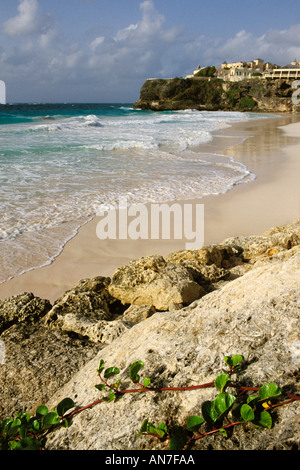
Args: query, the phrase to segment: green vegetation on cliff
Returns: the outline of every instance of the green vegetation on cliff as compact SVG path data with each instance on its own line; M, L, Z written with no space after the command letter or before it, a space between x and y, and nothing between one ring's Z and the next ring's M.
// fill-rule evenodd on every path
M195 75L195 77L214 77L216 73L216 69L215 66L209 66L204 68L203 68L198 71Z
M231 111L280 112L290 112L299 111L292 101L292 96L293 92L292 85L293 81L283 80L270 80L257 78L238 82L227 82L211 76L212 72L211 67L204 70L204 76L200 76L192 78L154 79L147 80L143 85L140 92L140 98L134 105L135 108L147 109L159 111L169 110L192 109L214 111L218 110Z

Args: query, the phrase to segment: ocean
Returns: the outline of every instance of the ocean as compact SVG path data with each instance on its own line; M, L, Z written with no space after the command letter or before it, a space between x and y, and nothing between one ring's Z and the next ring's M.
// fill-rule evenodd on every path
M96 215L100 207L111 207L117 204L121 196L126 197L129 204L138 203L159 202L198 198L208 195L226 193L236 184L248 182L255 178L245 166L228 156L199 152L198 145L213 140L213 132L223 129L238 121L252 119L256 115L236 112L201 112L190 110L185 111L157 112L133 109L132 104L14 104L0 107L0 283L31 269L51 263L61 251L68 240L74 236L82 225Z

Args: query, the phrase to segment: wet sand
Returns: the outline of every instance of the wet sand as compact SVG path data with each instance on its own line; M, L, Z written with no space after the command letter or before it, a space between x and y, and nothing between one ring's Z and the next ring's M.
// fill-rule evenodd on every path
M288 224L300 218L300 191L299 187L300 161L300 115L283 115L277 118L255 119L245 122L239 122L232 127L215 133L213 141L198 148L199 152L209 152L229 155L246 166L257 178L253 181L236 185L225 194L207 197L197 200L175 201L179 204L204 204L204 244L218 243L231 236L261 234L276 225ZM99 240L96 234L96 228L100 218L96 217L81 228L76 236L67 243L63 251L50 265L29 271L0 285L0 300L24 292L31 292L37 296L48 299L52 302L83 278L91 278L95 276L111 276L116 268L142 256L157 254L164 255L185 248L186 240Z

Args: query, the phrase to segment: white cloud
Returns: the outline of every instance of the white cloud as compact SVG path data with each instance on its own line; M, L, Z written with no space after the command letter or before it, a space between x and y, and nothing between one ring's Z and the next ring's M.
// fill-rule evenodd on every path
M137 29L139 25L135 24L131 24L131 25L121 30L119 30L115 38L113 38L117 41L124 41L130 37L131 33Z
M194 62L195 67L200 64L203 65L220 65L225 59L229 62L236 61L246 61L260 58L281 65L285 65L291 62L295 58L300 61L300 24L296 24L285 30L268 30L263 35L255 36L252 32L244 30L239 30L227 38L221 37L209 37L202 35L192 37L182 43L182 47L185 57L182 61L182 65ZM191 68L188 73L192 72Z
M149 38L153 39L157 38L157 36L161 38L164 33L163 26L165 22L165 17L156 10L154 4L152 0L146 0L140 4L140 8L142 15L142 19L135 24L132 24L118 32L115 38L116 41L130 41L131 43L135 43L141 46L143 44L149 41Z
M21 0L18 7L18 14L14 17L8 20L4 24L4 32L11 36L16 36L31 33L35 31L38 25L37 22L37 15L39 6L37 0Z
M295 53L300 57L300 48L299 44L300 38L300 24L291 26L288 30L272 30L266 31L266 33L259 37L255 37L252 33L244 31L237 33L234 37L227 40L220 49L230 60L235 58L237 60L251 60L259 57L284 66L292 60Z
M150 74L157 73L164 68L164 56L172 44L175 44L182 31L177 28L165 29L165 17L158 12L155 7L153 1L147 0L140 4L141 17L139 21L121 29L111 38L96 37L90 44L89 47L92 52L87 63L90 70L98 71L100 75L116 74L123 77L144 77Z
M96 37L90 44L90 49L93 51L95 51L98 47L99 46L104 42L105 38L106 37L100 36L102 37Z
M41 48L45 50L50 47L52 42L54 41L56 37L56 33L55 29L51 29L53 28L41 33L38 39L38 43Z
M138 25L138 29L141 35L148 36L146 37L152 36L159 32L160 33L165 22L165 17L156 10L155 9L154 4L151 0L147 0L141 3L140 8L142 12L142 20Z
M20 0L16 15L4 23L0 52L0 64L1 74L8 84L8 93L14 88L17 94L26 94L20 86L21 81L32 94L37 90L44 90L45 100L52 89L53 96L58 89L62 96L66 93L65 101L72 94L78 97L77 89L85 90L94 96L114 87L120 99L126 82L126 91L132 83L132 93L138 98L139 88L147 77L154 76L160 77L183 76L192 72L199 65L220 65L223 61L250 60L259 57L283 65L296 58L300 61L300 24L296 24L287 29L279 31L270 30L259 36L255 36L252 32L241 29L236 31L229 37L222 37L222 30L219 37L188 31L179 26L166 27L166 18L156 9L153 0L145 0L140 3L140 18L136 21L130 21L113 34L104 36L99 28L92 38L90 32L81 38L88 38L75 43L65 31L59 30L59 23L42 10L42 1L39 9L38 0ZM84 88L84 83L90 84Z

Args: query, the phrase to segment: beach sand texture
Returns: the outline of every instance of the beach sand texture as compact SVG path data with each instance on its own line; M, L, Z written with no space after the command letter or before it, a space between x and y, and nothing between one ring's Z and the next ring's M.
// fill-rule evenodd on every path
M205 219L204 232L204 244L220 243L226 238L234 236L260 234L274 226L291 223L300 217L300 188L299 184L300 166L300 117L296 114L266 119L255 119L245 122L240 122L228 129L216 132L212 141L199 147L199 152L208 152L225 154L244 164L257 178L253 181L237 185L225 194L206 197L193 203L204 204ZM134 259L153 254L165 255L185 248L185 242L178 240L98 240L95 229L100 218L96 218L82 226L77 235L67 243L61 254L49 265L29 271L0 285L0 300L25 292L30 292L39 297L48 299L52 302L82 279L98 276L112 276L114 270ZM192 201L175 201L183 203Z

